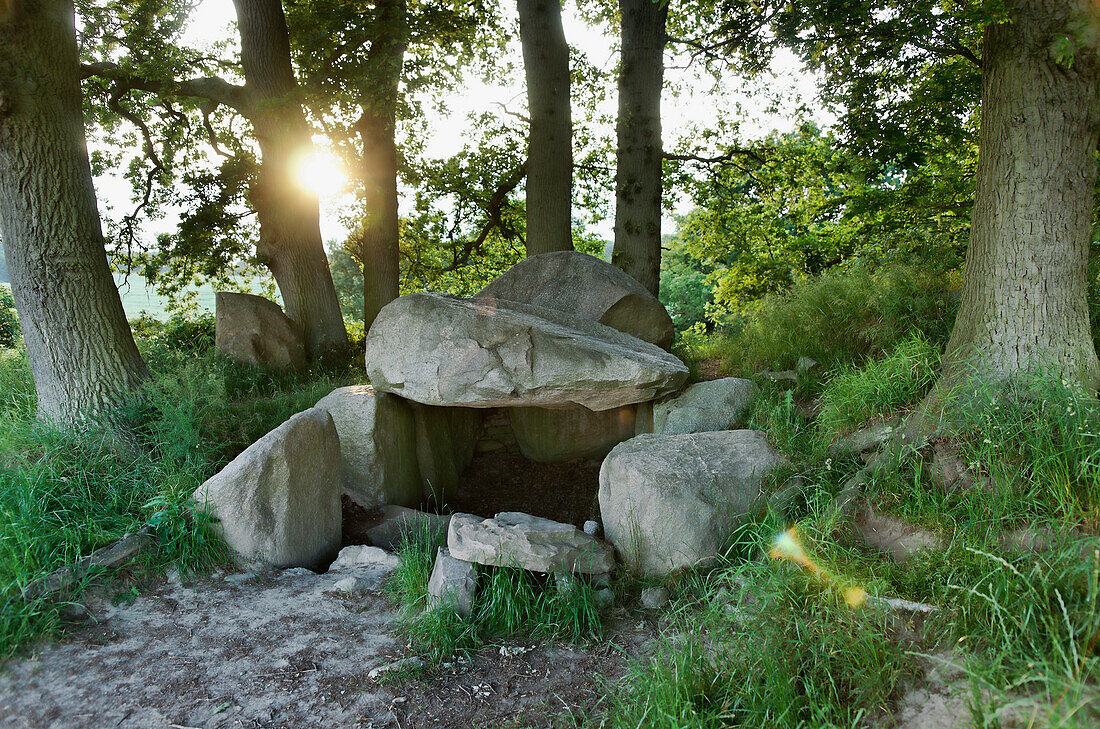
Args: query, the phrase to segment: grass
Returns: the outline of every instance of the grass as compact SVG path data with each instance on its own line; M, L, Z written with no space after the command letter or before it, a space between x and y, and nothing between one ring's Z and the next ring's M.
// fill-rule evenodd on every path
M291 415L310 406L333 389L354 379L349 369L276 375L228 361L213 353L212 318L136 327L139 346L154 375L145 392L118 415L128 425L126 437L92 423L79 432L57 430L34 420L35 396L25 356L17 351L0 354L0 600L0 659L12 654L59 628L58 603L45 599L26 604L18 595L20 587L148 524L156 528L157 548L145 558L145 568L155 572L174 564L184 572L205 569L226 559L224 547L213 535L205 518L190 507L189 497L196 487L251 443ZM68 599L77 600L87 585L81 585ZM98 583L111 578L110 573L93 576Z
M437 664L457 654L469 654L490 639L523 634L539 639L581 642L598 639L602 636L602 626L594 588L582 578L558 580L552 575L538 575L516 567L481 567L477 594L472 615L464 618L447 604L427 610L427 584L442 537L439 532L424 531L407 536L399 550L403 563L389 580L388 589L403 605L405 616L402 627L416 650Z

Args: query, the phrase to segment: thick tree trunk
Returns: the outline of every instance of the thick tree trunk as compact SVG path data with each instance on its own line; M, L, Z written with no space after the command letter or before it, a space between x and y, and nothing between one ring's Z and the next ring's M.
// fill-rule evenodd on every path
M314 150L309 127L296 96L297 84L292 68L286 20L280 0L234 0L242 45L241 60L254 111L251 118L262 154L259 178L250 196L260 224L259 260L270 269L280 289L287 315L301 328L311 359L345 352L348 346L347 335L320 234L318 200L295 182L295 165Z
M618 145L617 156L615 236L612 260L615 265L639 281L654 295L658 295L661 251L662 144L661 129L661 95L663 83L663 53L666 41L665 30L668 8L667 0L620 0L622 34L617 131Z
M554 251L573 249L571 223L572 179L572 141L569 52L564 34L559 0L518 0L521 43L524 62L530 115L526 193L526 249L529 256Z
M397 101L409 31L406 14L406 0L380 0L377 6L376 29L367 62L371 70L372 92L362 103L362 115L357 126L362 146L360 174L363 182L365 215L363 222L361 254L364 270L364 324L368 330L380 309L399 295L399 229L397 180L398 162L395 135Z
M1100 381L1100 366L1092 341L1086 298L1086 267L1092 224L1092 205L1097 175L1096 151L1100 129L1100 66L1097 62L1095 3L1091 0L1009 0L1010 22L992 25L985 34L979 160L961 307L948 345L943 375L921 412L923 435L939 420L947 394L965 384L968 378L996 382L1010 381L1019 376L1041 372L1057 375L1094 393ZM1052 44L1066 36L1087 41L1075 50L1072 64L1058 61Z
M37 394L39 415L65 425L104 412L132 392L148 374L134 343L106 257L87 152L82 113L73 5L72 0L43 0L39 2L0 2L0 230Z

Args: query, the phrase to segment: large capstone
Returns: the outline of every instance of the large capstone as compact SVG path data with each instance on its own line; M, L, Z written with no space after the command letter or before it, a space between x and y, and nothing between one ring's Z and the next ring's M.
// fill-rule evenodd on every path
M597 412L581 407L565 409L550 409L533 407L511 408L509 412L510 421L519 449L525 457L538 462L553 462L592 457L604 457L616 444L635 436L635 406L624 407Z
M310 409L293 416L250 446L218 473L200 486L192 497L198 505L218 519L217 528L231 549L248 563L261 563L281 568L296 567L316 568L325 566L337 553L341 540L341 478L339 437L330 415L322 410Z
M615 447L603 462L600 473L599 502L606 539L614 545L628 569L644 577L663 577L677 570L708 564L720 553L737 527L765 504L762 487L767 475L784 461L771 447L762 431L738 430L676 435L640 435Z
M675 398L653 405L653 432L660 434L682 434L735 429L742 424L756 396L757 386L749 380L738 378L723 378L717 380L695 383Z
M304 341L295 323L287 317L279 306L271 301L256 295L217 291L215 301L216 314L215 335L215 348L232 359L270 369L300 368L306 363L306 353Z
M650 400L677 390L687 378L687 369L680 360L656 346L596 322L548 309L503 301L469 300L440 294L420 293L402 297L383 307L366 338L366 370L373 387L424 404L442 406L495 407L500 406L583 407L601 411Z
M470 514L452 514L448 532L448 546L451 556L469 562L493 566L512 566L534 571L594 574L605 574L611 571L614 565L613 551L609 545L571 525L518 512L502 512L492 519L486 519Z
M664 306L639 282L615 266L591 255L574 251L558 251L528 257L511 268L481 291L477 296L529 304L564 312L602 323L665 349L671 347L674 335L673 323Z
M330 414L339 435L342 464L342 491L362 507L370 509L389 504L416 506L422 501L422 486L417 462L416 431L412 409L407 402L393 395L376 392L369 386L360 385L339 388L320 400L315 407Z

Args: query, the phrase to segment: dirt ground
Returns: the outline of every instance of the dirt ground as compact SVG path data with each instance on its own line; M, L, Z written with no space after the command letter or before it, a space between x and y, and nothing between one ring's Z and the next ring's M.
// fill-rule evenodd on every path
M59 640L41 646L36 656L9 661L0 674L0 727L15 729L162 729L396 727L555 726L561 716L584 716L599 708L602 681L618 677L628 656L636 654L653 638L653 627L644 620L613 619L607 642L593 646L515 644L487 646L471 659L398 679L369 678L370 671L408 655L408 648L400 639L393 605L379 589L352 594L334 591L333 584L350 573L317 574L298 569L258 576L243 574L186 585L167 583L152 586L129 604L112 605L107 594L90 600L91 619L69 628ZM353 572L379 588L382 574Z

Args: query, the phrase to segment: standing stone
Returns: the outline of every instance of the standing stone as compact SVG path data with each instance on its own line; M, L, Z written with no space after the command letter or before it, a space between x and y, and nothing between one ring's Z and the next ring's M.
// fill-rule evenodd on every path
M653 433L678 434L730 430L742 424L755 399L758 389L750 380L730 377L693 384L676 397L653 405Z
M596 574L608 573L614 568L614 555L610 546L570 525L518 512L502 512L493 519L486 519L470 514L452 514L448 535L448 547L452 556L466 561L493 566L514 566L533 571Z
M454 557L449 552L447 548L440 547L437 552L437 557L428 583L427 594L427 608L430 610L442 607L450 607L463 617L468 617L472 614L478 579L477 565Z
M191 498L219 520L216 526L232 550L248 562L259 562L280 568L303 567L314 569L325 566L337 553L341 542L340 467L340 444L336 429L329 414L315 408L295 415L254 443L218 473L200 486Z
M366 510L389 504L416 506L422 501L421 477L417 464L416 433L412 409L407 402L393 395L375 392L368 384L337 389L319 401L315 407L330 414L339 435L342 464L342 491Z
M250 294L217 292L215 302L216 313L215 336L215 348L232 359L270 369L302 368L306 362L305 344L296 324L288 318L277 304L262 297Z
M687 367L674 356L653 345L598 323L552 310L499 300L494 302L474 301L433 293L406 295L386 305L373 323L366 340L366 371L374 388L429 405L487 408L496 406L585 407L598 412L645 401L676 391L688 377Z
M558 251L528 257L511 268L481 291L477 296L526 303L572 314L607 325L667 350L671 347L674 336L673 322L663 305L639 282L615 266L591 255L574 251Z
M604 457L616 444L635 436L635 405L595 412L586 408L550 409L533 407L511 408L509 414L511 425L521 452L526 458L540 462L554 462L593 457Z
M446 407L433 407L413 403L416 438L416 457L420 472L423 497L443 505L453 491L463 471L469 466L482 431L483 412L472 408Z
M764 505L762 486L769 473L783 462L760 431L739 430L675 435L640 435L615 447L601 465L599 499L604 532L630 570L644 577L662 577L677 570L705 564L717 557L736 528Z

